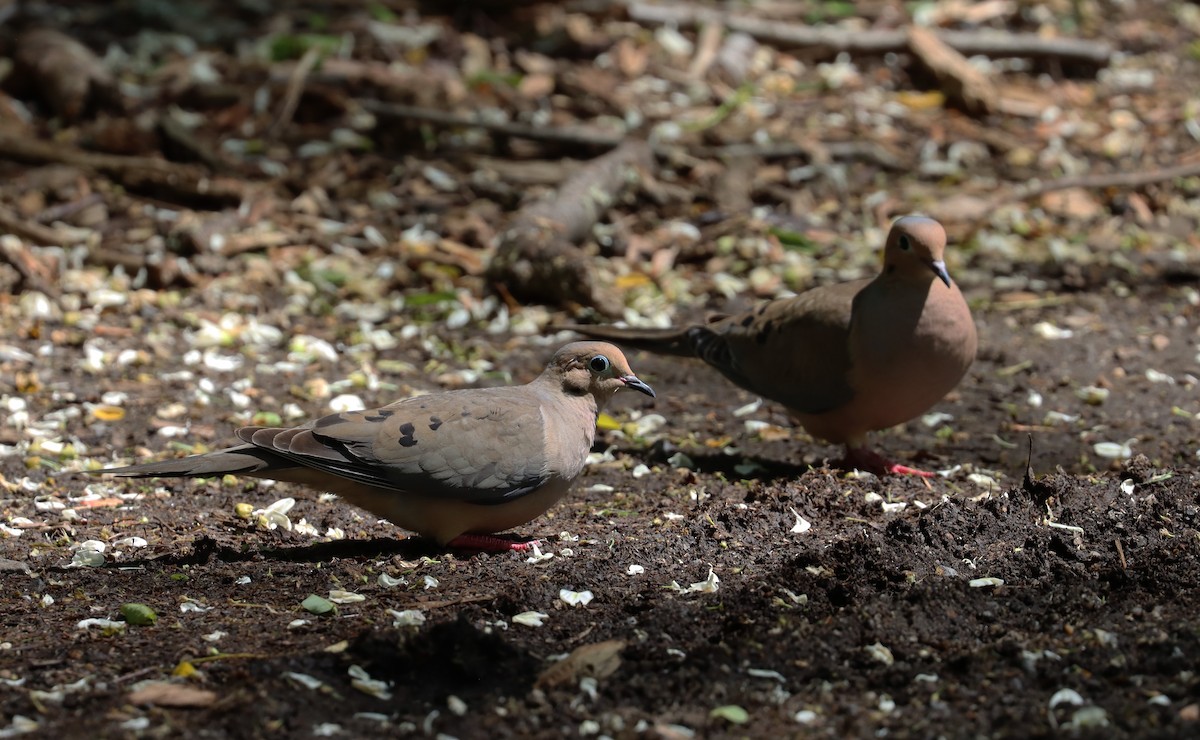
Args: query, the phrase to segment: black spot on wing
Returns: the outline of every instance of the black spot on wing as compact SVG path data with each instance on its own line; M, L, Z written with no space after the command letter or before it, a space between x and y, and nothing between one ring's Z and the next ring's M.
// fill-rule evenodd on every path
M364 416L364 420L371 422L382 422L394 415L394 410L380 409L374 415Z
M410 422L406 422L400 425L399 430L401 436L397 440L400 445L404 447L411 447L416 445L417 441L414 436L415 430L415 426Z
M430 416L429 422L430 420L429 426L430 430L435 431L443 424L443 420L437 416Z

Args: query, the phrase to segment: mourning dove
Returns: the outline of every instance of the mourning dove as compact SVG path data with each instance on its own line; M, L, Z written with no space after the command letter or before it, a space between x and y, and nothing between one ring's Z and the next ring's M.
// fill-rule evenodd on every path
M236 432L243 445L181 459L95 471L125 477L210 477L231 474L293 482L336 493L347 501L395 524L446 545L489 550L524 549L525 544L486 535L528 523L559 501L582 471L593 443L598 415L617 390L632 389L654 397L653 389L634 375L620 349L605 342L586 341L568 344L555 353L543 373L527 385L450 391L400 400L381 408L328 415L296 428L245 427Z
M747 312L719 318L705 325L663 329L575 326L578 332L654 352L701 358L742 388L783 404L810 434L846 446L846 465L878 473L930 474L891 462L865 447L866 433L903 423L926 411L959 383L975 357L978 337L969 309L958 288L950 279L943 260L947 234L936 220L912 215L895 221L884 247L882 272L875 278L816 288L796 296L766 302Z

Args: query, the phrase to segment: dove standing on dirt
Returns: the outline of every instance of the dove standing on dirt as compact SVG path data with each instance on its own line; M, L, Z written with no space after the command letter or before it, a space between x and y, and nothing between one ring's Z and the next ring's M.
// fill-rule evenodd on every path
M793 297L769 301L749 311L696 326L663 329L575 326L577 332L658 353L699 357L742 388L783 404L811 435L846 446L845 465L878 473L933 475L889 461L865 446L867 433L909 421L929 409L959 383L973 361L977 347L976 327L959 288L951 281L943 260L947 237L942 225L930 218L909 215L894 222L884 247L882 271L875 278L816 288Z
M296 428L245 427L236 433L245 444L210 453L155 463L93 471L127 477L208 477L232 474L292 482L335 493L355 505L404 528L432 538L443 545L489 550L524 549L525 545L486 535L531 522L561 499L583 469L593 443L598 414L617 391L629 388L654 397L653 389L634 375L620 349L605 342L588 341L568 344L557 351L542 374L527 385L450 391L405 399L377 409L332 414Z

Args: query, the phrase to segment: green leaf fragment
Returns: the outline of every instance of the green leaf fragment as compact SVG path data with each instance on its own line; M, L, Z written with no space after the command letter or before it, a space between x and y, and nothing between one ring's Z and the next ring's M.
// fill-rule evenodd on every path
M305 610L315 615L321 615L337 611L336 607L330 600L314 594L310 594L307 598L304 599L301 605Z
M126 603L121 606L119 611L121 615L128 624L136 626L145 626L155 624L158 618L155 611L147 605L139 603Z
M734 724L743 724L749 721L749 714L745 709L737 705L725 705L714 708L710 712L710 717L723 719Z

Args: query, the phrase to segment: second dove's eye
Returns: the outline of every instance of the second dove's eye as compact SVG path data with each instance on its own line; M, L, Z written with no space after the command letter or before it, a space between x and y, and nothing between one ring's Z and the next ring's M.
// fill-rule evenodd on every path
M905 235L901 235L898 242L901 249L906 251L910 249L910 242L909 238Z
M588 365L591 370L598 373L607 370L610 366L610 362L607 357L598 354L589 361Z

